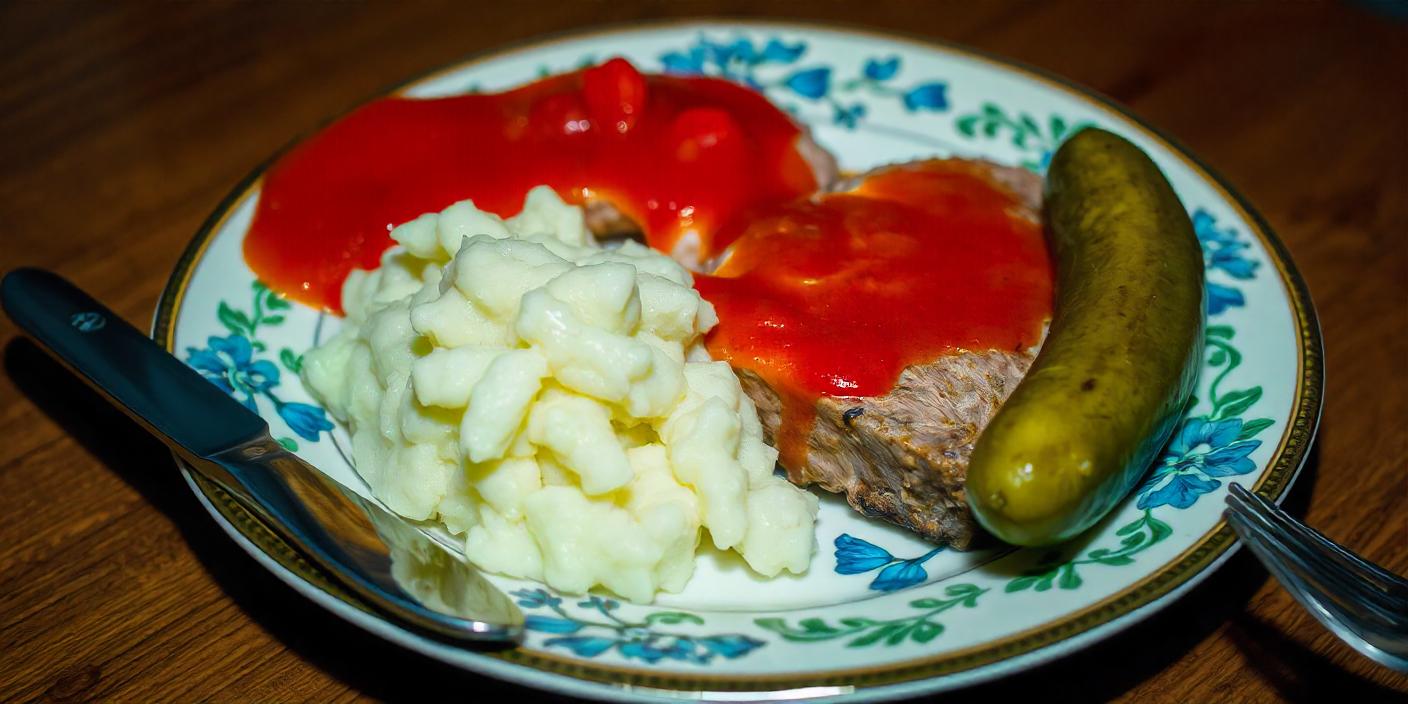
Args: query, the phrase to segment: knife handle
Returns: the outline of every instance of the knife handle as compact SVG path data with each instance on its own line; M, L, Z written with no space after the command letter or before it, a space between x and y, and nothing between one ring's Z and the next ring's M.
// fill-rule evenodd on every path
M196 458L206 458L268 432L267 423L93 298L51 271L22 267L6 274L0 284L0 301L11 319L54 357L149 430Z
M523 634L523 615L511 599L455 555L442 562L465 591L437 610L430 607L399 581L394 565L398 549L379 529L399 532L401 545L416 539L429 548L401 547L400 560L435 549L434 543L375 504L361 500L267 437L267 423L86 294L53 273L36 269L17 269L0 281L0 300L12 319L57 359L176 451L193 469L237 498L288 544L376 608L419 630L459 641L513 642Z

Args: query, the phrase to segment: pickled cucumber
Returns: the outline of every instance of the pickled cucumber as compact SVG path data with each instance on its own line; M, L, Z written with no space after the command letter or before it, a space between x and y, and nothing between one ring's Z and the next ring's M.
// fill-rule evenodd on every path
M1056 151L1047 175L1045 210L1056 275L1055 309L1046 340L1028 373L980 436L972 453L967 478L967 499L981 525L1005 542L1026 546L1048 545L1070 539L1095 523L1128 494L1167 441L1194 387L1203 352L1205 312L1202 254L1188 215L1165 177L1148 156L1124 138L1090 127L1070 138Z

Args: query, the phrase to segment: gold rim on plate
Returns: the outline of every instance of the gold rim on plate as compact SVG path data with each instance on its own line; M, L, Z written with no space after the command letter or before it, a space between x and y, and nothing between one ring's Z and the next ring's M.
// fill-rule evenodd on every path
M1292 263L1288 252L1266 223L1223 179L1172 139L1110 99L1093 90L1034 67L955 44L920 37L811 22L773 22L732 19L693 19L626 23L552 35L480 52L402 83L369 99L399 93L445 74L505 56L540 50L554 44L639 31L679 27L738 27L784 31L808 30L873 38L978 61L1029 78L1127 120L1147 138L1166 149L1218 192L1250 226L1276 266L1294 314L1298 354L1295 398L1285 430L1264 474L1252 489L1261 496L1279 503L1307 457L1320 417L1323 389L1323 345L1318 321L1306 285ZM808 673L756 674L676 674L631 667L612 666L517 648L483 655L551 674L597 683L675 691L761 691L842 685L859 688L906 683L968 671L1052 646L1115 620L1157 600L1200 575L1235 544L1235 534L1221 521L1181 554L1135 584L1092 605L1055 620L999 640L931 657L861 668ZM174 355L176 318L196 265L231 213L256 192L269 165L305 134L256 168L223 199L183 252L162 294L153 325L153 337ZM277 537L266 524L213 484L192 474L197 486L226 521L278 564L337 599L371 614L372 610L330 580Z

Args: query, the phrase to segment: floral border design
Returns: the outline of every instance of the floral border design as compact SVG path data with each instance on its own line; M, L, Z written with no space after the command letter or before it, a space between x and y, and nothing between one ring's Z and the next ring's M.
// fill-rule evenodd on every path
M1173 530L1151 512L1161 505L1186 510L1201 496L1221 486L1220 477L1246 474L1257 466L1248 457L1262 442L1251 438L1274 423L1264 417L1244 422L1239 416L1261 398L1260 386L1219 394L1219 385L1241 362L1241 353L1229 343L1234 334L1230 326L1209 326L1207 368L1221 368L1210 389L1213 410L1205 416L1184 418L1151 476L1138 492L1137 507L1145 513L1116 530L1120 546L1090 550L1084 557L1061 560L1059 553L1047 553L1036 566L1008 583L1006 591L1047 590L1055 583L1063 589L1078 589L1083 583L1076 567L1091 564L1120 566L1133 563L1133 556L1168 538ZM824 101L833 108L833 123L852 130L866 114L865 103L846 104L836 96L861 91L880 97L900 96L907 109L947 110L947 84L935 80L903 92L886 84L900 72L900 57L867 58L858 77L832 86L832 67L794 68L808 51L806 42L787 43L773 36L761 44L743 37L717 42L701 34L691 46L660 55L663 66L669 72L717 76L737 81L769 95L779 89L812 101ZM995 102L983 102L977 110L954 117L955 132L969 139L1007 137L1013 146L1025 154L1021 165L1044 174L1056 149L1069 136L1094 123L1069 120L1053 112L1042 121L1026 111L1008 111ZM1240 288L1211 280L1216 272L1240 281L1253 280L1258 263L1245 256L1250 247L1232 227L1219 228L1213 215L1201 207L1190 215L1206 261L1208 316L1215 316L1246 303ZM844 533L835 539L836 573L848 575L879 571L868 588L887 593L924 583L928 576L923 565L940 550L904 560L873 544ZM789 68L785 74L772 69Z
M869 585L869 589L885 592L895 591L923 583L929 578L923 564L944 550L946 546L939 546L920 556L906 559L896 558L888 551L870 542L842 533L834 541L836 563L835 572L844 575L860 574L879 569L879 573Z
M1249 456L1263 443L1254 437L1274 424L1271 418L1242 418L1263 397L1260 385L1225 391L1223 385L1244 358L1232 342L1236 331L1229 325L1207 326L1205 372L1217 370L1207 388L1211 409L1202 415L1183 418L1160 459L1137 492L1136 507L1144 513L1115 530L1119 544L1097 548L1069 558L1058 549L1044 554L1033 566L1008 582L1004 592L1045 591L1055 586L1066 591L1080 588L1084 583L1078 568L1090 565L1117 567L1132 564L1135 556L1173 535L1173 528L1154 514L1163 507L1181 510L1191 507L1200 497L1221 487L1224 478L1251 473L1257 465ZM1259 263L1246 257L1250 245L1231 227L1218 227L1215 217L1200 207L1190 215L1202 249L1208 279L1207 306L1210 319L1246 303L1242 290L1211 279L1224 276L1236 281L1252 281ZM920 584L928 577L919 565L934 554L915 559L919 564L894 558L884 548L844 535L836 539L837 573L855 574L885 567L869 588L884 591ZM1048 150L1050 143L1032 140L1031 149ZM1024 112L1018 119L1023 123L1033 122ZM1052 124L1066 125L1052 117Z
M238 400L250 410L258 414L258 398L265 399L294 434L309 442L319 442L322 433L332 431L333 425L322 408L312 404L282 400L274 391L283 380L279 366L268 360L255 358L255 353L267 351L267 344L258 337L259 329L283 325L291 303L270 291L266 285L257 280L252 283L252 303L249 311L238 309L221 300L217 308L217 320L230 334L226 336L209 336L205 348L187 347L187 363L209 381ZM286 347L279 351L278 358L284 369L296 376L301 370L303 356ZM276 440L290 451L298 450L298 443L292 437L280 436Z
M1141 516L1116 530L1120 546L1097 549L1063 563L1056 553L1041 557L1042 569L1010 581L1004 592L1074 589L1083 584L1076 567L1092 564L1129 565L1136 554L1167 538L1173 530L1153 513L1191 507L1199 497L1220 487L1220 477L1247 473L1256 467L1247 456L1262 443L1252 437L1274 424L1266 417L1245 421L1239 416L1261 400L1260 386L1221 392L1220 385L1241 362L1241 353L1230 343L1235 334L1230 326L1216 325L1208 327L1209 368L1220 368L1208 393L1214 409L1207 415L1185 419L1151 477L1137 494ZM286 304L256 282L252 314L220 302L218 317L230 336L210 336L206 349L187 348L188 362L210 380L255 410L257 396L266 398L295 433L313 442L332 425L315 405L284 403L270 391L279 384L279 368L255 355L267 349L256 333L261 326L279 325ZM655 630L648 625L679 623L703 624L701 617L682 612L656 612L639 624L609 617L615 601L592 596L576 605L605 614L611 623L573 619L560 611L561 599L542 592L556 603L544 607L581 626L569 633L606 628L620 637L599 636L608 642L603 650L599 640L566 642L554 636L545 642L588 658L613 650L651 664L669 659L707 664L715 656L740 657L767 643L738 633L701 638L737 638L747 645L734 655L696 644L692 660L688 644L702 637ZM1247 304L1235 282L1253 280L1259 263L1246 257L1249 246L1232 227L1218 228L1214 216L1199 208L1192 214L1209 273L1209 317ZM1059 129L1067 123L1052 114L1044 128L1026 113L994 117L985 109L955 118L955 129L968 138L993 138L1010 133L1014 145L1028 154L1024 166L1043 171L1060 140L1078 128ZM795 629L779 619L758 619L755 624L792 642L814 642L858 634L866 619L842 619L836 627L818 619L803 619ZM754 85L764 92L783 89L804 98L819 85L829 105L841 109L832 92L829 67L787 86L794 72L770 85ZM852 573L880 570L872 585L893 583L880 577L890 570L895 577L914 572L905 565L921 566L938 551L916 558L900 559L867 542L876 552L870 559L891 558ZM919 599L909 603L913 609L939 610L920 615L924 619L957 604L972 608L984 589L968 598L948 591L974 585L952 585L945 590L950 600ZM869 59L860 75L882 82L895 76L882 59ZM556 634L554 616L530 615L530 630ZM895 636L894 629L863 645L923 642L918 636ZM287 371L297 373L301 359L285 348L278 356ZM852 129L865 114L863 105L849 122L837 113L834 123ZM948 109L946 85L931 92L942 97L942 106L905 107L941 111ZM301 425L299 405L314 411ZM874 622L864 627L883 628L893 622ZM843 82L837 92L856 90ZM842 545L837 538L838 572ZM297 448L291 437L279 439Z
M1232 227L1218 228L1215 217L1204 209L1198 208L1191 215L1193 226L1203 251L1205 266L1209 280L1207 284L1208 312L1209 316L1221 314L1231 308L1245 306L1245 298L1240 290L1230 285L1211 281L1215 273L1230 278L1235 281L1248 281L1254 279L1260 262L1249 259L1246 255L1251 243L1240 238L1236 230Z
M620 602L590 594L576 605L605 620L591 620L569 614L562 606L563 599L541 588L515 590L511 593L519 606L528 609L546 609L554 615L532 614L526 616L525 627L530 631L554 635L543 642L544 647L561 647L581 657L592 658L614 649L623 657L653 664L666 659L702 665L708 664L716 657L731 659L739 658L765 645L764 641L736 633L700 635L658 630L656 626L689 624L703 626L706 620L695 614L677 611L653 611L640 622L625 621L618 614Z
M848 649L877 645L896 646L909 640L921 644L930 642L944 631L944 624L930 619L938 614L960 605L966 608L974 608L979 598L990 590L970 584L955 584L944 588L943 597L925 597L908 602L911 608L922 610L920 614L888 620L878 620L861 617L844 617L835 626L820 618L805 618L792 627L782 618L761 618L754 621L757 626L776 633L788 641L811 643L857 636L844 644Z
M901 70L901 56L869 57L852 78L833 82L833 67L826 65L797 67L809 48L805 41L788 43L774 36L760 45L741 35L728 41L714 41L701 33L693 44L680 51L669 51L659 57L665 71L678 74L715 76L742 83L773 98L799 98L811 103L821 103L831 107L833 124L852 130L868 115L867 105L854 97L897 99L906 111L946 111L949 106L947 82L929 81L898 88L894 82ZM798 110L797 104L783 100L778 103L791 112Z
M1008 113L1000 106L991 102L984 102L978 111L958 116L954 122L954 127L959 134L970 139L978 138L980 132L983 138L996 138L1004 133L1009 134L1012 146L1024 152L1027 156L1022 162L1023 166L1038 173L1044 173L1048 167L1056 149L1068 137L1093 124L1087 121L1071 124L1062 116L1052 113L1043 123L1027 112Z

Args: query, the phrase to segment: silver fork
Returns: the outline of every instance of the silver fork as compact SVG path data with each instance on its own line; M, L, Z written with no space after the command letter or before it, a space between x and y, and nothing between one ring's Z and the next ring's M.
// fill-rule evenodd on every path
M1230 486L1224 515L1229 524L1287 591L1334 634L1361 654L1391 669L1408 672L1408 581L1369 562L1294 519L1273 504L1234 482Z

